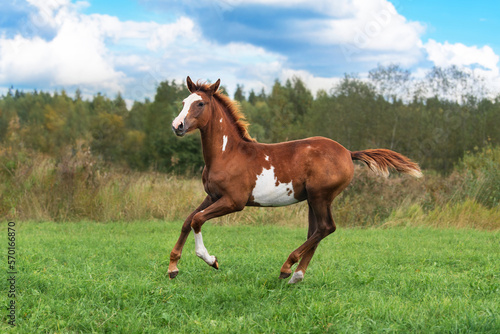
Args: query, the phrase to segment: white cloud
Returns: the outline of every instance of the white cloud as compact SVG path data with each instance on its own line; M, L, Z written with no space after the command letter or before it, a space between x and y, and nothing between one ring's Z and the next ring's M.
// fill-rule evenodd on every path
M77 18L73 20L65 18L60 24L56 35L52 40L48 41L37 36L29 38L18 35L12 39L0 38L0 81L5 83L36 82L46 82L51 85L68 85L91 84L113 89L120 89L119 81L126 75L114 69L105 45L103 37L96 26Z
M422 57L421 53L417 52L420 42L420 37L425 31L425 26L418 22L410 22L403 16L399 14L393 4L384 0L379 1L360 0L346 2L344 10L347 15L320 19L302 20L296 23L298 31L302 31L302 38L323 45L339 45L347 61L365 61L377 63L398 62L403 58L408 66L417 63Z
M319 90L324 90L328 92L337 85L343 80L343 78L337 77L329 78L321 77L317 77L313 75L307 71L301 70L283 69L279 78L283 81L290 80L296 77L300 78L304 83L307 88L311 90L312 94L315 96Z
M467 46L461 43L451 44L447 42L443 43L439 43L432 39L431 39L423 46L427 52L429 60L433 62L436 66L447 67L454 65L459 67L464 66L478 65L488 70L498 73L498 64L500 57L494 53L493 49L487 45L480 48L476 46Z
M29 30L35 33L34 38L18 34L12 38L0 37L0 83L5 85L16 84L26 84L38 87L43 84L44 88L66 86L86 86L97 91L102 90L114 93L124 90L126 86L132 79L116 67L130 67L147 68L148 57L140 57L136 54L150 50L161 50L169 47L177 40L183 38L191 38L194 33L194 24L190 19L183 17L170 24L160 24L153 22L120 21L117 17L97 14L85 15L78 12L89 3L81 2L73 4L66 0L49 1L29 0L30 4L36 8L36 12L30 16ZM54 37L50 39L44 39L36 33L52 29Z
M486 45L482 47L472 46L467 46L461 43L456 43L452 44L448 42L440 43L432 39L423 45L423 47L427 53L427 58L435 65L439 67L446 68L453 66L477 79L483 79L487 92L480 92L490 96L494 96L500 92L500 74L499 63L500 57L494 52L492 48Z
M154 22L122 21L116 16L98 14L84 15L81 10L90 4L84 1L73 3L68 0L27 0L35 10L28 23L30 34L19 33L11 38L0 34L0 86L21 85L42 89L51 89L55 87L79 87L88 92L95 93L99 91L113 95L120 90L128 101L153 96L159 81L176 79L180 83L188 74L194 79L215 81L219 77L231 95L237 83L245 85L245 91L265 89L269 92L276 77L283 81L298 75L315 94L319 89L329 89L339 82L339 77L326 78L303 69L294 68L287 56L246 42L218 42L203 35L201 29L194 20L184 15L165 25ZM230 10L248 4L305 10L323 14L321 19L306 19L286 18L293 28L288 42L306 46L313 45L320 52L325 52L322 46L340 47L346 60L353 62L356 68L380 64L396 63L419 70L421 62L427 60L440 67L454 65L471 68L474 74L484 76L498 92L500 87L498 62L499 58L489 46L478 47L459 44L441 43L431 40L423 44L420 37L425 32L425 26L417 22L411 22L397 12L397 8L388 0L343 0L339 1L321 0L316 1L304 0L224 0L213 3L205 0L203 6L217 6L222 10ZM303 61L314 65L315 59ZM332 58L332 62L340 61Z
M179 38L185 38L191 40L195 38L194 26L194 22L188 18L182 16L179 20L172 24L168 24L160 25L155 30L154 28L153 33L147 45L151 50L156 50L159 48L164 48L168 47L172 44Z
M259 90L263 88L268 89L270 84L279 76L287 59L278 54L267 51L262 48L246 43L230 43L222 45L202 38L195 38L184 41L177 41L174 48L165 51L162 57L154 60L145 68L142 76L131 89L138 95L154 91L154 86L163 80L174 79L178 82L183 82L188 74L194 80L208 80L213 82L219 78L226 87L231 95L234 91L236 84L244 84L247 89Z
M221 44L204 38L195 24L190 18L180 17L172 23L160 24L153 22L122 21L113 16L97 14L85 15L79 11L86 3L75 5L66 0L62 1L53 1L29 0L38 11L32 18L33 30L43 30L48 27L54 31L53 39L45 39L39 36L26 37L19 34L12 38L0 37L0 85L30 85L39 89L49 89L53 87L80 87L86 92L103 92L112 95L119 91L123 92L125 97L139 100L147 96L152 97L160 81L174 78L179 82L185 80L186 75L204 80L215 80L220 77L231 91L240 82L259 89L279 76L286 61L286 57L247 43L233 43Z
M425 30L425 26L418 22L411 22L398 13L397 9L389 0L342 0L338 1L324 0L311 1L307 0L292 0L288 1L274 0L224 0L215 2L221 4L227 4L226 8L230 9L239 6L253 4L273 7L294 8L300 8L321 14L323 18L306 19L296 20L293 35L306 39L314 44L350 44L359 49L402 51L412 49L416 46Z

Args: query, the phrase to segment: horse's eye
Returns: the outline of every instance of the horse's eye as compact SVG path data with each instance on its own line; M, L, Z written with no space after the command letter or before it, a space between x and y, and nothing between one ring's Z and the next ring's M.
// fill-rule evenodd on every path
M199 102L198 105L198 107L202 107L206 104L203 102Z

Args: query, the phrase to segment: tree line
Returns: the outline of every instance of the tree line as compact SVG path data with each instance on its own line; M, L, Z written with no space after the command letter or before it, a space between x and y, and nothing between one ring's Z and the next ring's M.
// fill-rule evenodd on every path
M250 124L249 132L256 140L266 143L297 139L312 136L323 136L336 140L350 150L359 150L371 148L386 148L398 151L419 162L423 168L436 170L441 173L448 173L467 151L477 150L486 145L498 145L500 139L500 94L493 98L487 95L484 82L456 68L432 68L423 79L415 79L410 72L394 64L386 67L380 66L370 72L367 79L361 79L355 75L346 75L336 86L318 91L315 97L301 79L296 77L283 83L276 79L270 92L245 91L244 86L238 85L234 94ZM195 134L179 139L171 132L171 122L181 109L183 100L189 93L184 83L166 80L158 85L154 100L135 101L129 111L121 94L113 98L97 93L91 100L83 99L79 89L72 98L64 91L51 93L34 91L26 92L12 89L0 99L0 147L4 150L34 150L57 158L65 151L90 150L95 157L104 161L138 170L152 170L181 173L198 173L203 166L199 135Z

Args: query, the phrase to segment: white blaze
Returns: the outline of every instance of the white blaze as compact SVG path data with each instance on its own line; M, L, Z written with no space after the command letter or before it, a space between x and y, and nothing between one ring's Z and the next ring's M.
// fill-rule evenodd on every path
M225 134L223 137L223 143L222 150L224 153L227 144L228 138Z
M192 103L196 101L202 100L201 96L195 93L190 94L187 98L183 100L184 105L183 108L179 114L174 120L172 123L172 125L176 130L180 124L183 123L188 113Z
M270 169L263 168L262 173L258 175L255 186L252 192L252 196L254 197L254 202L262 206L283 206L292 204L298 202L294 195L292 182L284 183L279 182L274 172L275 167L271 165Z
M212 265L214 264L215 260L215 256L210 256L203 242L202 233L200 232L198 233L194 233L195 245L195 251L197 256L204 260L207 264Z

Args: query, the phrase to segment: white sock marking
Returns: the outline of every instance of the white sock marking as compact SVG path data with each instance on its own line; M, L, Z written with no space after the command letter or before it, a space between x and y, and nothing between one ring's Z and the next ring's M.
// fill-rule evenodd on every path
M225 134L223 137L223 143L222 150L224 153L227 144L228 138Z
M288 283L289 284L294 284L299 282L303 280L304 276L304 274L302 270L299 271L294 273Z
M197 256L204 260L207 264L212 265L214 264L215 260L215 256L210 256L203 242L202 233L200 232L198 233L194 233L195 245L195 251Z

